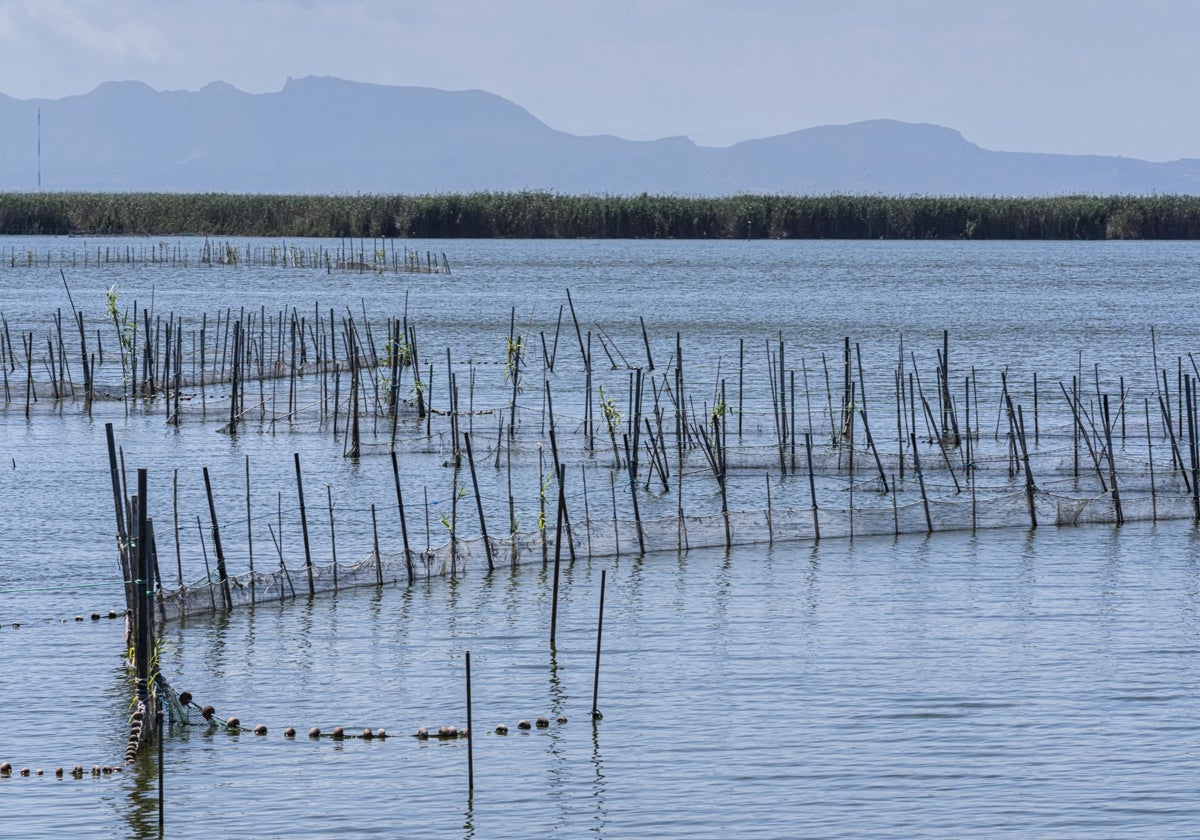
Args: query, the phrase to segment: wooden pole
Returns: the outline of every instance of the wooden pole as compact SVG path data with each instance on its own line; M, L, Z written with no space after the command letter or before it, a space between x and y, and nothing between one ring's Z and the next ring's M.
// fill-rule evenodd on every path
M224 604L226 609L232 609L232 600L230 588L217 519L208 468L204 466L203 475L210 514L211 532L217 563L218 575L221 586Z
M298 452L295 452L294 459L303 539L305 551L306 571L308 587L310 597L315 593L311 553L306 514L306 509L301 474L300 457Z
M648 368L649 371L654 371L655 367L652 356L648 335L643 317L639 315L639 319L641 326L642 335L646 351Z
M632 471L632 465L628 433L623 435L627 466L631 467L627 479L630 489L640 555L645 553L644 536L637 497L636 476Z
M598 686L600 666L601 648L603 621L606 580L606 568L602 572L598 618L593 690L593 699L591 715L594 722L600 720L603 716L598 707Z
M861 404L859 413L862 419L866 441L875 461L882 486L882 492L887 495L888 489L888 484L881 460L873 439L869 426L866 409L865 398Z
M470 437L470 433L464 433L463 436L467 454L482 535L489 572L494 571L494 566L492 550L487 531L482 502L473 455ZM560 479L565 472L564 468L560 473Z
M135 603L135 636L134 659L138 698L144 702L148 700L153 613L147 606L147 593L152 583L152 572L150 566L150 533L147 515L147 470L139 467L137 477L138 493L135 506L137 542L136 551L136 571L135 588L137 595Z
M919 457L916 433L910 435L910 441L912 446L913 462L913 468L918 477L921 495L927 526L927 533L933 533L933 528L924 479L923 472L921 468Z
M555 548L550 639L550 646L553 651L556 647L556 632L561 559L562 536L564 520L565 500L565 465L559 467L557 479L559 487Z
M178 508L178 469L176 468L173 473L173 510L174 532L174 539L177 558L177 565L178 585L182 590L183 584L180 534Z
M126 530L125 507L122 488L121 474L118 466L117 453L112 423L106 423L105 426L117 530L118 557L124 582L126 602L127 606L132 607L135 597L133 559L131 555L129 535Z
M615 472L609 472L612 502L614 537L614 550L615 556L619 561L620 555L620 541L615 484Z
M1197 434L1195 413L1194 409L1196 396L1192 378L1189 376L1184 379L1187 404L1186 418L1189 438L1188 445L1191 468L1194 521L1200 522L1200 450L1197 445ZM1104 406L1106 414L1106 427L1108 423L1107 416L1108 404L1106 398ZM1110 444L1110 468L1113 463ZM1118 499L1114 487L1114 500ZM1119 501L1118 502L1118 514L1120 514Z
M561 464L557 447L556 427L553 408L552 397L548 380L544 380L544 393L546 409L546 415L549 419L549 438L555 469L555 474L558 475ZM572 532L570 524L569 513L564 503L562 514L567 535L570 558L573 562L576 558ZM636 480L635 474L632 480Z
M350 434L350 440L349 457L357 459L360 455L359 391L359 374L358 351L356 340L352 329L350 356L350 385L351 389L350 404L351 417L349 422Z
M1037 528L1035 497L1036 489L1030 467L1030 461L1028 451L1022 407L1017 404L1017 424L1024 468L1027 503L1030 519L1031 528ZM1118 517L1119 515L1119 499L1118 501Z
M1091 458L1103 491L1108 492L1108 487L1101 466L1099 458L1088 434L1079 409L1077 397L1072 398L1060 381L1060 388L1068 402L1071 409L1074 421L1074 433L1076 442L1082 437ZM1076 477L1078 477L1078 471L1076 467ZM1076 453L1078 448L1076 443Z
M569 288L566 291L568 303L581 351L585 367L590 367L590 361L582 339L582 334L573 304Z
M814 541L820 541L820 534L818 508L815 486L815 479L813 467L812 452L811 433L805 433L805 445L807 461L812 515L813 519L814 535Z
M394 450L391 454L396 495L401 528L408 582L413 583L415 578L407 528L403 499L400 482L397 456Z
M468 649L465 653L466 699L467 738L468 756L468 790L473 792L473 732L472 717L470 652Z
M1152 522L1157 523L1157 509L1152 437L1150 423L1149 406L1148 397L1144 401L1144 409L1146 429L1150 484L1152 508Z
M208 558L206 545L204 541L204 537L201 519L199 515L196 515L199 538L202 550L202 554L206 572L205 579L208 590L210 594L210 602L212 611L214 614L217 610L216 602L211 577L211 570Z
M892 498L894 533L895 538L899 536L898 507L897 489L895 478L895 474L892 474L891 494Z
M1039 445L1040 439L1039 416L1039 393L1037 372L1033 371L1033 405L1034 427L1035 446ZM968 421L969 419L969 407L968 409Z
M773 543L772 506L770 479L769 472L764 475L766 490L766 522L768 531L769 545Z
M738 386L738 436L740 441L743 434L743 401L744 379L744 338L739 338L739 363Z
M332 560L333 584L334 592L338 592L338 566L336 554L336 537L335 532L334 509L331 485L326 483L328 509L330 525L331 551Z
M370 505L373 536L373 551L375 563L377 580L377 585L381 587L383 583L381 561L381 555L378 534L376 511L374 503Z
M250 470L250 457L247 453L245 457L246 486L247 539L248 543L251 598L252 605L256 600L256 589L253 553L252 528ZM176 534L177 551L178 549L178 534Z
M164 754L164 730L165 718L163 705L156 692L158 753L157 758L158 780L158 825L160 838L164 836L164 820L165 785L164 776L165 769Z
M241 328L241 319L234 323L233 348L233 356L230 368L230 381L231 382L229 432L232 436L237 434L237 424L239 419L238 408L238 394L242 335Z

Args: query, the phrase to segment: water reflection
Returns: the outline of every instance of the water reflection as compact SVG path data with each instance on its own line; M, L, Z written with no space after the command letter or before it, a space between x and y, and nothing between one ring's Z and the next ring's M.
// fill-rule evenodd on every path
M134 763L126 766L124 772L127 788L119 802L121 817L128 831L126 836L138 840L161 837L159 826L160 805L159 800L159 769L155 750L147 749L142 751Z
M594 772L594 778L592 792L594 812L590 832L603 835L607 822L607 788L604 767L604 762L600 745L600 721L593 718L592 723L591 740L592 744L591 761Z
M821 548L819 543L814 542L806 549L801 549L809 558L803 578L804 585L806 613L811 617L815 616L820 603L820 567ZM805 621L806 626L810 623Z
M545 751L552 761L547 772L550 792L554 794L561 794L568 786L573 773L566 746L562 741L562 727L554 723L566 710L567 696L559 672L559 666L556 651L552 647L548 661L548 694L550 727L541 733L549 739ZM561 827L570 825L570 797L554 795L558 816L556 824Z
M295 642L295 649L298 660L308 662L318 661L324 652L315 646L313 636L317 631L315 626L318 620L329 622L330 634L336 634L338 621L339 599L334 597L327 606L318 606L316 597L306 597L297 603L288 605L281 601L277 610L281 618L285 618L287 609L292 609L294 616L289 619L296 621Z
M474 796L473 791L468 791L466 808L464 812L463 825L463 837L467 840L475 836Z
M233 618L232 613L218 613L204 620L205 636L209 641L204 645L208 671L214 679L221 680L225 675L227 648L227 631Z

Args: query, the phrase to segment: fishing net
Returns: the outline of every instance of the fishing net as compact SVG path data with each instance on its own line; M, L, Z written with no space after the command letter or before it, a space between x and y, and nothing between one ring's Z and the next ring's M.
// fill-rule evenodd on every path
M430 549L373 552L353 563L317 563L229 575L223 582L216 573L178 588L161 591L158 606L161 619L196 616L255 603L280 601L348 588L407 582L416 579L501 567L572 558L606 558L701 548L933 532L1057 525L1068 526L1118 522L1118 505L1110 490L1100 491L1081 479L1051 476L1030 494L1021 475L1008 481L985 483L977 470L953 483L927 480L923 499L910 476L902 489L894 479L885 494L876 479L861 483L853 505L785 506L635 518L629 515L583 518L575 511L558 547L554 522L541 529L485 539L481 535L452 539ZM1119 508L1121 521L1178 519L1194 516L1194 498L1174 479L1161 479L1146 493L1127 466Z

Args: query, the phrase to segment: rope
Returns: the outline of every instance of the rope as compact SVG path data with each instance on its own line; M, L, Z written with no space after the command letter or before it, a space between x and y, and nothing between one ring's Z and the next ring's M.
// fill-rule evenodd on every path
M111 588L116 585L117 581L108 581L108 582L89 584L78 584L69 586L10 589L0 590L0 594L13 594L46 592L55 592L72 591L82 589ZM131 581L119 581L123 586ZM144 581L135 581L139 583Z

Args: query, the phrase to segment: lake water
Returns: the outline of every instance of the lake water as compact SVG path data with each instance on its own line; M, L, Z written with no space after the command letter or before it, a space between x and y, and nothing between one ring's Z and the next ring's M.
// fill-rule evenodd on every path
M120 773L91 777L91 766L119 764L132 697L120 621L90 618L123 608L103 424L111 421L130 470L148 468L165 584L203 578L201 534L210 528L199 470L209 467L235 572L243 571L250 538L260 566L278 562L267 524L274 525L300 597L164 624L162 671L172 685L268 734L178 726L164 743L167 836L761 837L1192 837L1197 818L1200 543L1190 520L1112 526L1015 528L812 540L660 552L583 555L562 568L556 650L548 645L553 569L536 555L488 575L477 554L456 574L306 596L292 459L301 454L317 560L330 557L326 498L335 502L338 558L348 564L371 554L370 504L377 504L385 552L399 541L387 445L348 460L325 420L250 424L237 436L219 433L227 401L215 387L202 419L195 398L183 423L167 426L161 405L40 401L27 419L23 394L0 410L0 669L0 756L15 772L0 781L0 831L8 836L156 837L158 762L149 754ZM116 283L120 302L182 317L186 330L224 309L402 313L419 326L439 405L447 346L463 381L475 369L477 409L505 406L502 361L513 309L534 363L522 399L534 406L542 387L540 338L559 334L555 393L567 466L589 481L596 509L607 503L611 447L584 450L579 435L581 354L563 290L569 289L583 332L643 365L642 320L656 364L666 369L679 332L698 414L724 377L732 395L741 341L745 342L747 439L771 440L766 347L781 336L813 380L815 422L826 424L822 353L839 383L843 336L861 345L871 409L886 418L900 339L930 386L944 329L950 330L953 372L979 376L982 425L991 432L1000 370L1029 405L1032 372L1041 375L1046 453L1071 446L1058 382L1080 372L1109 392L1123 379L1137 405L1154 395L1151 327L1161 367L1191 366L1200 246L1193 243L581 242L409 242L447 254L454 274L384 276L279 267L81 264L83 249L158 246L136 240L21 239L4 243L12 257L0 267L0 307L16 342L22 329L44 341L56 309L71 314L59 268L90 328L107 331L105 290ZM416 544L443 542L451 487L466 487L463 535L476 531L469 477L452 478L445 442L398 446ZM517 516L527 529L538 516L535 419L515 441ZM413 739L418 726L465 725L464 650L472 657L474 793L467 790L467 742ZM689 515L715 511L715 483L700 459L688 465ZM590 719L601 570L608 573L597 724ZM494 528L502 528L506 472L489 463L480 477ZM765 468L752 467L731 486L733 508L760 507ZM837 498L839 475L826 475L818 491L829 508L890 507L888 497ZM387 728L388 740L309 740L308 727ZM773 475L777 505L807 509L807 477ZM496 414L472 414L481 456L495 457ZM627 410L627 371L603 371L607 388ZM179 574L170 526L175 486L182 524ZM644 493L649 517L675 508L670 494ZM245 519L245 464L253 469L252 538ZM881 419L883 448L896 449L895 420ZM86 766L84 779L55 779L54 767ZM549 728L517 731L517 720L550 718ZM32 251L52 258L28 266L14 256ZM399 438L418 440L410 417Z

